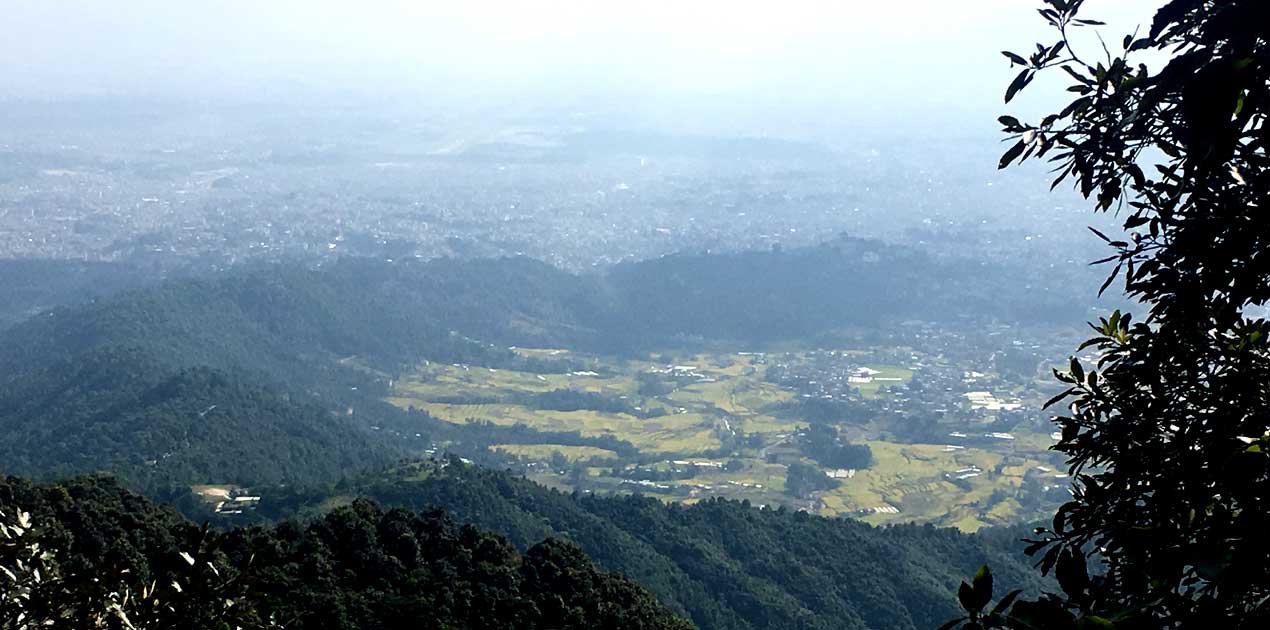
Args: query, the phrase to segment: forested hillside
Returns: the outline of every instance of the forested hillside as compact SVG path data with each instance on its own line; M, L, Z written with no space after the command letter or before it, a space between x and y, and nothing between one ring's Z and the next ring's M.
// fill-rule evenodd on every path
M0 283L4 299L0 301L0 329L16 324L39 312L55 307L82 302L146 284L155 274L133 266L113 263L39 259L0 259Z
M458 627L492 623L486 615L526 615L523 628L562 613L538 584L572 578L583 597L645 605L613 578L589 571L573 548L540 541L554 537L574 541L601 566L645 585L668 607L706 629L934 627L955 613L954 590L961 576L990 561L1003 583L1034 584L1013 552L1016 535L997 540L913 525L889 529L724 501L672 507L650 498L565 495L509 475L454 463L402 468L387 476L368 473L438 442L482 452L487 444L537 442L632 450L614 438L539 432L527 427L444 423L423 412L387 405L388 383L423 360L540 374L584 369L571 359L512 352L510 345L578 348L621 356L696 344L800 341L831 331L910 318L1026 318L1035 306L1021 298L986 307L970 297L993 287L917 254L848 239L813 250L720 256L682 256L626 266L600 276L575 276L526 259L392 263L351 259L320 268L245 269L214 278L179 280L43 313L0 334L0 471L42 478L111 470L132 488L191 506L190 484L226 484L267 488L256 516L281 516L367 497L394 508L444 509L455 518L503 534L526 555L436 517L381 510L363 502L321 515L319 521L240 531L224 537L227 559L259 554L278 570L261 581L267 610L309 618L300 627L344 627L341 620L380 614L390 626L415 606L438 607ZM420 599L411 583L435 584L437 575L460 576L441 599ZM566 601L587 621L627 610ZM550 391L535 405L571 408L590 401ZM177 539L188 523L141 535L149 545ZM136 499L83 482L135 511L153 512ZM458 540L451 555L423 558L421 550ZM464 565L479 548L493 553L489 562ZM113 507L91 518L135 519ZM851 276L845 270L876 264L885 270ZM134 560L151 552L122 548L116 552ZM421 541L401 548L383 536ZM915 294L922 290L936 307L920 306ZM494 594L478 595L491 580L501 585ZM438 569L426 562L452 562L455 568Z
M0 387L0 432L4 432L3 466L6 473L47 477L94 471L111 471L129 480L133 486L156 496L185 495L191 483L219 483L228 480L255 483L292 483L339 479L341 475L385 464L400 450L312 402L291 398L240 374L200 367L166 371L142 353L126 349L105 348L31 372Z
M1059 274L1030 276L1027 269L990 267L972 259L937 259L919 250L874 241L844 237L816 247L722 255L677 255L615 267L606 277L621 300L620 312L631 319L631 326L652 339L728 339L751 343L807 338L847 326L885 328L907 319L933 321L951 325L998 321L1040 323L1069 322L1084 316L1087 299L1080 299L1079 280Z
M1004 269L985 275L973 260L938 260L912 249L846 237L821 246L787 251L675 256L623 265L598 276L576 276L530 259L405 261L397 263L350 258L313 270L288 265L248 268L211 278L174 280L155 287L41 315L3 336L9 350L0 360L0 367L23 369L105 344L137 344L164 349L175 361L220 367L246 362L271 374L292 378L299 359L357 356L380 368L413 363L425 356L434 360L498 361L511 357L484 344L533 344L615 352L637 352L681 342L685 337L753 343L799 339L843 327L915 319L953 323L960 320L1048 323L1083 314L1087 292L1067 284L1061 276L1048 279L1052 287L1030 286L1037 279Z
M244 484L334 480L347 473L381 466L403 452L368 429L406 415L379 401L386 391L386 376L365 367L389 369L425 358L524 367L512 353L469 339L446 326L462 320L493 329L480 314L508 319L513 307L494 307L507 293L481 284L527 289L523 296L544 296L531 282L535 274L562 275L544 265L509 263L474 264L452 274L439 262L435 273L417 274L408 289L399 287L403 272L391 266L353 262L327 270L274 269L207 280L183 280L37 316L0 336L0 429L0 471L42 477L111 470L151 493L194 483L225 482ZM426 430L427 417L411 418L411 434ZM464 286L476 293L481 302L464 301Z
M650 589L663 602L704 629L869 628L881 630L934 628L958 611L953 593L962 577L984 563L991 563L1001 583L1036 589L1039 585L1017 543L1024 531L970 535L930 526L873 527L853 520L830 519L782 509L760 509L747 503L718 500L687 507L638 496L596 496L561 493L504 473L449 461L405 465L386 475L376 475L321 491L270 493L260 510L287 515L304 505L331 504L330 493L344 498L369 497L387 506L403 506L413 510L439 508L459 519L502 534L523 550L550 536L575 541L600 566L623 574Z
M575 545L557 540L543 541L520 553L504 538L453 522L445 513L386 510L364 500L316 519L205 535L193 524L103 478L79 478L60 485L36 485L16 478L0 479L0 514L30 511L42 548L50 553L60 579L46 582L63 599L55 604L64 611L80 611L110 597L103 589L142 591L159 585L166 597L173 580L195 556L218 565L216 577L246 586L234 606L260 621L259 626L335 630L374 628L537 628L686 629L692 627L657 602L647 591L621 576L597 570ZM188 602L204 593L171 591L176 604L207 614L214 600ZM213 626L185 617L183 627L210 630ZM39 587L30 598L33 607L42 602Z
M537 372L565 372L579 368L566 361L517 355L508 346L561 347L628 356L664 348L728 342L749 345L810 339L832 330L922 318L958 323L1067 316L1059 306L1009 288L1023 281L1001 273L986 281L973 267L937 261L915 251L844 237L820 247L782 252L679 256L621 266L606 274L577 276L529 259L404 261L348 259L315 269L293 266L246 268L210 278L180 279L42 313L0 334L0 471L41 477L110 470L147 490L212 481L253 485L303 478L316 483L334 481L343 471L373 468L442 434L477 441L476 432L434 421L424 413L397 410L384 403L392 378L425 360Z

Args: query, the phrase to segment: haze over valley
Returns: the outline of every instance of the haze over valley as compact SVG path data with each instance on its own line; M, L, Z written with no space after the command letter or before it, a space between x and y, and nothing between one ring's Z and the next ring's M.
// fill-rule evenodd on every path
M934 628L963 612L976 624L994 578L1032 598L1061 587L1085 556L1062 556L1057 576L1035 573L1019 542L1088 498L1089 477L1116 467L1071 455L1089 434L1053 414L1104 413L1105 361L1161 329L1158 249L1199 242L1169 264L1255 238L1252 222L1236 235L1160 244L1176 225L1146 212L1153 203L1190 203L1176 161L1211 130L1111 161L1114 178L1079 160L1118 143L1135 118L1062 137L1050 125L1128 110L1089 104L1141 86L1168 55L1149 31L1159 1L911 3L581 3L224 3L196 8L146 1L109 9L86 2L17 4L0 30L0 468L0 523L5 541L44 536L66 576L137 576L254 605L229 627L293 627ZM1219 342L1231 352L1257 346L1264 301L1250 298L1223 310L1246 318ZM1081 44L1104 52L1088 72L1033 80ZM1220 165L1217 191L1256 187L1258 169ZM1249 454L1261 438L1252 428L1237 437ZM1229 76L1266 63L1251 52ZM1113 58L1146 48L1140 67ZM1259 103L1246 88L1233 116ZM1039 128L1026 123L1078 100ZM1204 290L1244 286L1222 275ZM1115 90L1089 87L1128 72Z

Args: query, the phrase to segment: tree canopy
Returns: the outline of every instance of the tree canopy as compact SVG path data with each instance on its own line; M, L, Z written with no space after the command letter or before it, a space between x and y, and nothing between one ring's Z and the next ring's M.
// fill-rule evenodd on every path
M219 532L195 526L171 511L125 490L107 477L78 478L54 485L41 485L15 478L0 478L0 629L61 628L159 629L314 628L337 630L360 628L602 628L687 630L691 625L668 610L650 593L621 575L598 570L574 543L544 539L521 553L504 538L454 521L443 512L388 509L360 499L316 518Z
M1103 290L1119 280L1141 310L1139 318L1117 311L1093 324L1096 335L1080 348L1096 351L1092 365L1073 357L1067 370L1054 373L1066 389L1050 403L1067 402L1067 413L1055 419L1063 435L1055 448L1067 455L1076 493L1030 545L1042 570L1055 572L1063 592L1014 604L1010 595L988 609L993 580L986 570L961 589L967 628L1263 628L1270 625L1270 508L1270 356L1264 307L1270 295L1270 225L1264 205L1270 196L1270 127L1270 4L1262 0L1172 0L1157 11L1147 33L1132 34L1092 52L1073 46L1074 31L1103 25L1082 16L1083 0L1045 0L1039 14L1058 32L1057 40L1027 55L1004 53L1021 70L1006 92L1007 103L1041 73L1065 72L1076 99L1034 124L1005 115L999 119L1014 143L1001 159L1003 169L1017 159L1047 158L1057 168L1056 186L1069 179L1097 209L1123 218L1124 237L1099 234L1113 251L1103 262L1113 266ZM1167 61L1153 72L1144 60Z

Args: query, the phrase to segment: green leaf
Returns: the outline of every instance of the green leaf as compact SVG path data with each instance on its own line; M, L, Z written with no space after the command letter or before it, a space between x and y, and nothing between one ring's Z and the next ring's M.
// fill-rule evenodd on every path
M1046 409L1062 400L1075 392L1075 389L1068 389L1063 392L1057 395L1050 399L1043 405L1042 409Z
M1008 58L1012 63L1022 66L1029 66L1028 62L1021 56L1011 52L1007 51L1002 51L1002 54Z
M1079 352L1084 350L1089 347L1110 341L1109 337L1103 336L1089 339L1081 343L1076 350Z
M1099 616L1092 615L1080 618L1077 622L1077 628L1081 630L1089 629L1090 630L1113 630L1115 626L1110 620Z
M1116 278L1117 278L1122 267L1123 261L1120 261L1104 281L1100 287L1098 293L1100 297Z
M983 605L986 605L991 598L993 591L993 579L988 565L982 565L972 579L972 587L976 594L984 597Z
M1084 96L1073 101L1059 113L1060 118L1065 118L1074 114L1082 113L1091 106L1093 101L1091 96Z
M1110 242L1110 239L1102 232L1095 228L1091 226L1087 226L1088 229L1101 239L1106 242Z
M1013 99L1016 94L1030 83L1033 77L1033 70L1029 69L1025 69L1017 75L1008 87L1005 96L1005 102L1008 103Z
M1077 382L1083 381L1085 377L1083 367L1077 358L1072 357L1070 361L1070 372Z
M1128 51L1131 52L1144 49L1151 47L1154 43L1152 39L1143 38L1135 41L1130 45Z
M1076 384L1072 377L1069 375L1061 372L1056 369L1052 369L1053 374L1055 378L1061 382L1072 384Z
M1081 601L1086 598L1086 591L1089 586L1089 580L1085 557L1081 554L1067 548L1058 558L1055 568L1055 574L1061 588L1072 600Z
M1129 217L1124 224L1124 229L1132 229L1148 223L1150 220L1149 216L1135 215Z
M1005 153L1001 158L998 167L1000 169L1004 169L1016 158L1023 152L1026 147L1026 143L1022 140L1020 140L1008 150Z
M990 613L992 615L997 615L1002 613L1010 607L1016 599L1022 592L1021 588L1009 592L994 606Z
M1066 72L1082 85L1089 85L1093 83L1092 80L1079 74L1069 66L1063 64L1062 69Z
M973 615L981 612L991 598L991 590L982 590L963 581L958 590L958 598L964 610ZM978 572L973 581L977 584L981 583ZM984 571L981 567L980 572Z
M976 599L973 589L970 584L963 581L958 588L958 599L963 609L969 613L975 613L980 611L974 605Z

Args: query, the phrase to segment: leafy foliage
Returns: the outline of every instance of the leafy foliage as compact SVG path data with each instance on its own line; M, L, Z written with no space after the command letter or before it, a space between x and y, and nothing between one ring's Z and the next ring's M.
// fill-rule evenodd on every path
M62 567L23 593L0 581L0 628L21 628L32 619L51 620L50 628L252 628L276 625L289 628L351 629L373 627L469 628L585 628L686 629L692 627L666 610L646 591L618 575L598 571L575 545L557 540L542 541L522 555L503 538L456 524L440 512L420 513L384 509L361 500L308 523L292 522L220 533L198 528L101 478L73 480L64 486L40 486L12 478L0 483L0 509L11 510L12 500L27 499L34 505L37 527L23 529L22 551L44 539L55 552L42 560L49 566L58 561ZM123 529L129 532L107 542L119 555L92 553L103 533ZM24 599L25 622L6 606L15 596ZM0 566L7 566L9 545L0 541ZM192 554L179 542L196 539ZM142 577L131 587L128 576Z
M58 560L65 552L45 543L48 526L28 512L10 506L0 509L0 627L6 630L102 628L134 630L173 628L267 628L276 624L261 621L246 590L242 575L217 568L206 527L193 553L178 551L181 562L160 581L137 582L133 570L78 572L64 570ZM11 521L6 509L14 513Z
M812 424L799 436L798 443L801 451L823 466L842 469L867 469L873 464L873 456L870 447L866 444L843 443L836 429L828 425Z
M565 494L504 473L453 462L409 464L387 475L373 475L339 488L291 495L285 507L267 494L261 508L285 512L324 501L331 494L369 497L384 505L420 509L443 509L455 518L503 534L520 549L528 549L547 537L572 540L600 566L625 575L651 590L662 602L703 629L868 628L930 628L952 615L957 607L952 593L960 575L990 561L1009 582L1039 590L1040 580L1031 574L1021 553L1007 551L1022 533L1017 531L965 534L955 530L909 525L879 529L857 521L819 517L784 509L760 509L745 502L714 500L691 506L668 505L650 497Z
M836 488L840 485L838 481L829 477L817 467L800 462L791 462L787 468L785 487L787 493L793 496L801 498L808 498L817 492Z
M1088 60L1070 45L1069 30L1099 23L1078 17L1083 0L1047 0L1041 15L1059 31L1059 41L1027 58L1007 53L1012 62L1026 66L1007 92L1007 101L1039 72L1060 67L1076 82L1069 89L1079 97L1035 126L1003 116L1004 129L1018 138L1001 163L1051 154L1061 180L1071 176L1099 210L1121 210L1128 237L1121 241L1099 234L1116 253L1105 260L1115 265L1103 289L1122 277L1127 295L1145 305L1142 322L1118 311L1092 325L1097 334L1083 346L1099 353L1095 366L1073 358L1068 369L1055 375L1068 388L1052 402L1068 401L1069 414L1056 419L1063 436L1055 448L1067 455L1077 492L1031 546L1043 571L1054 571L1062 594L985 609L991 583L971 584L966 627L1059 628L1262 628L1270 624L1270 549L1264 537L1270 521L1270 351L1267 322L1254 311L1270 299L1270 226L1263 207L1270 194L1270 4L1257 0L1171 0L1157 12L1148 34L1123 38L1120 55ZM1151 52L1165 55L1168 63L1155 73L1132 60Z

